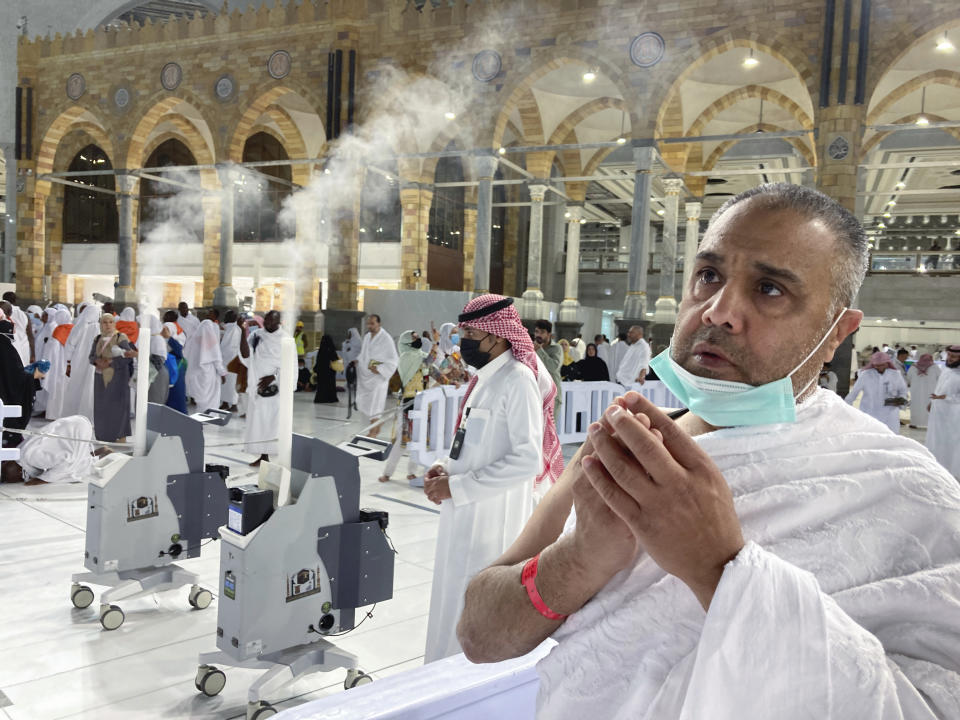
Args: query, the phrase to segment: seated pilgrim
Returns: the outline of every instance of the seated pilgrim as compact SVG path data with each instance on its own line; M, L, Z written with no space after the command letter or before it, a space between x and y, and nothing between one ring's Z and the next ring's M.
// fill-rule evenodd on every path
M922 446L845 404L842 398L816 385L820 369L863 317L850 307L864 277L868 246L861 226L849 212L814 190L779 183L751 189L730 200L714 215L701 245L669 348L651 362L659 377L689 410L673 420L634 392L612 405L504 556L471 580L457 632L468 659L489 663L526 654L550 636L558 642L539 663L538 718L778 718L960 718L960 487Z

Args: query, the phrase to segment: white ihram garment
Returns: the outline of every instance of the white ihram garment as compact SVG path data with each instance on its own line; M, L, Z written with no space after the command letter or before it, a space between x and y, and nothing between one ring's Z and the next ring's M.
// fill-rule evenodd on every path
M95 339L100 333L100 309L95 305L87 305L75 322L64 348L66 360L70 365L71 374L68 380L63 405L59 416L81 415L93 421L93 399L95 367L89 361L89 355Z
M630 385L637 382L642 369L650 367L651 351L649 344L641 338L628 347L617 368L616 377L617 382L623 385Z
M380 415L385 407L389 381L398 366L399 358L395 344L389 333L382 326L377 334L366 333L363 338L361 349L357 361L357 374L358 382L356 400L356 406L359 412L370 418ZM369 367L371 361L378 361L377 373L372 372Z
M597 356L604 361L608 369L613 369L615 372L616 368L611 363L611 346L606 343L601 343L596 345Z
M707 614L683 581L666 574L644 553L553 634L559 643L539 665L538 719L687 720L913 719L960 718L960 487L919 443L891 434L877 421L848 407L837 395L819 389L812 399L798 406L797 423L720 430L696 438L729 482L747 545L724 571Z
M186 383L186 394L194 399L199 410L219 409L221 393L221 377L226 374L220 348L219 328L212 320L206 319L200 323L198 329L188 343Z
M234 323L230 323L225 328L220 342L221 358L225 368L231 361L239 355L239 349L241 329ZM237 405L239 396L237 389L237 374L228 371L225 376L225 380L221 389L221 400L231 407Z
M51 334L50 340L47 344L47 358L51 363L49 373L40 381L47 393L47 402L45 413L46 419L55 420L65 415L63 410L69 379L66 375L66 347ZM59 309L54 316L54 328L72 323L71 313L65 309Z
M934 393L938 380L942 371L940 367L936 365L929 366L925 374L921 374L915 365L907 371L907 383L910 389L910 424L922 428L927 428L929 412L926 407L931 403L930 395Z
M244 435L245 452L257 455L275 455L278 451L277 433L279 412L279 396L263 397L257 391L260 378L268 376L279 377L283 331L278 329L272 333L259 329L249 337L250 358L239 356L241 361L248 369L246 424Z
M43 428L43 433L47 436L28 436L20 446L20 463L28 477L36 477L49 483L66 483L83 481L91 472L94 464L93 449L94 430L91 421L82 416L68 416L50 423ZM75 438L71 440L63 438Z
M958 442L958 428L960 428L960 368L945 368L941 374L933 394L946 395L946 399L938 400L930 400L931 408L926 439L926 445L937 459L956 479L960 480L960 442Z
M472 577L499 557L516 539L532 512L534 482L542 467L543 414L541 390L531 370L506 351L477 372L478 382L469 397L462 422L466 432L461 452L457 460L448 458L441 463L449 474L452 499L443 500L441 506L427 636L425 662L431 662L461 652L455 631L463 606L466 587ZM552 383L546 370L540 365L540 375Z
M34 340L34 353L37 361L49 361L53 344L59 344L52 336L53 331L57 326L55 319L56 311L51 308L48 312L48 321L42 325ZM41 389L36 392L33 410L34 414L44 414L49 400L48 384L45 377L40 380Z
M186 338L187 341L195 334L199 327L200 323L199 319L190 311L186 316L180 316L178 313L177 322Z
M885 424L895 433L900 434L899 407L883 405L886 398L907 397L907 387L903 376L900 372L887 368L883 374L871 367L860 371L856 382L846 397L846 401L852 405L859 393L864 393L858 409Z

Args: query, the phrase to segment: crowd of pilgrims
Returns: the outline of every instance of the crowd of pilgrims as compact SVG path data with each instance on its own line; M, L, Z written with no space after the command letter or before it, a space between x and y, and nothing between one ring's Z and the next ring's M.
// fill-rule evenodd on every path
M62 437L56 454L44 443L25 444L28 456L37 456L34 470L47 481L80 480L87 465L70 437L121 443L131 434L139 346L144 328L149 327L149 385L148 400L185 413L219 408L249 418L244 450L257 456L252 465L268 458L276 443L266 440L275 424L276 404L268 391L278 372L280 316L265 327L265 315L207 310L202 320L184 303L159 315L137 317L132 307L115 314L112 304L80 303L75 314L65 305L18 307L13 293L6 293L0 311L0 353L4 373L0 383L3 402L28 409L21 417L4 421L10 430L24 430L32 416L54 421L45 432ZM354 390L348 402L371 422L369 434L376 436L386 427L398 439L379 479L387 482L395 470L412 425L407 414L418 391L439 385L463 385L470 380L472 369L461 358L456 324L449 322L420 332L406 329L395 342L389 332L381 329L378 315L370 315L364 335L352 327L339 346L327 333L311 349L302 323L298 322L293 333L298 355L297 392L313 393L315 403L342 404L339 393ZM931 351L888 345L864 349L847 402L860 398L860 409L900 433L901 422L917 429L927 429L931 396L935 393L947 352L937 347ZM627 385L657 378L647 367L652 353L638 326L610 341L600 333L588 344L580 336L554 341L550 321L538 320L531 334L539 357L559 390L561 381L615 381ZM838 377L828 362L820 373L820 386L836 392ZM24 469L4 467L4 481L31 478L29 462ZM409 459L406 479L420 487L424 469ZM3 447L18 446L25 436L12 431L3 433ZM73 464L58 462L60 472L45 467L66 454L82 461ZM246 361L240 347L243 340L252 359ZM557 392L556 413L558 417L562 393ZM901 418L901 409L909 409L909 420Z

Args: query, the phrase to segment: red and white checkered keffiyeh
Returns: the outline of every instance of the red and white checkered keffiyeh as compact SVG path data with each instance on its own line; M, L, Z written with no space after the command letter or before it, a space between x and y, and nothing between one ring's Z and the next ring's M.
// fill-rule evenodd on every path
M514 357L529 368L537 379L539 373L535 347L513 304L506 304L511 299L495 294L484 294L473 299L463 309L462 317L498 304L504 306L491 313L460 321L460 327L469 326L508 340ZM550 391L542 398L543 424L543 438L542 447L543 469L535 482L535 487L545 480L553 484L559 477L563 469L563 459L554 421L554 403L557 390L551 381ZM470 382L460 409L461 415L468 399L477 382L476 374Z

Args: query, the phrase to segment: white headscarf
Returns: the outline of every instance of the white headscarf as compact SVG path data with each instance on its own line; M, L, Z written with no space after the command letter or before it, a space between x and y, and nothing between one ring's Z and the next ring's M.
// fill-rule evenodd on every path
M127 307L121 311L119 318L120 321L133 322L137 319L135 311L132 307Z
M459 352L459 346L454 344L451 338L452 333L456 330L457 325L453 323L444 323L439 330L440 335L439 344L441 352L446 356L454 353Z
M348 329L348 339L344 341L341 347L343 363L348 364L358 358L362 347L362 338L357 329L352 327Z
M141 316L139 320L142 326L145 319L149 326L150 334L150 347L149 351L151 355L157 355L166 360L168 349L166 339L162 337L161 332L163 327L158 316L150 314L145 317Z
M195 368L210 363L218 365L222 364L222 357L220 351L220 341L219 328L211 319L206 319L199 323L197 332L192 336L188 346L189 350L188 362Z

